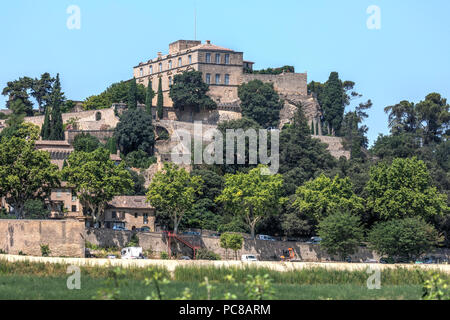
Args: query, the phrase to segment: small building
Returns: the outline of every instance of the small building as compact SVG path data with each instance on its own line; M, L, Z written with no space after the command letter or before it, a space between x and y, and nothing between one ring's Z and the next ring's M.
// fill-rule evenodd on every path
M78 219L83 219L83 212L81 204L79 199L76 193L73 188L69 186L67 182L62 182L60 187L52 189L49 201L46 203L50 211L50 219L65 219L69 218Z
M102 224L105 228L111 229L115 226L123 227L129 230L133 230L137 228L148 227L153 233L155 230L155 209L150 204L146 202L146 196L116 196L109 202L104 215L104 220Z

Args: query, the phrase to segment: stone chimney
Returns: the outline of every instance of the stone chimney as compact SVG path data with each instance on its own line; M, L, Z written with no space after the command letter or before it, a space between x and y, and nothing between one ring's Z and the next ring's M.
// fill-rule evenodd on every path
M160 58L162 57L162 52L158 52L157 54L159 59Z
M211 44L211 41L210 40L206 40L206 44L209 44L207 45Z

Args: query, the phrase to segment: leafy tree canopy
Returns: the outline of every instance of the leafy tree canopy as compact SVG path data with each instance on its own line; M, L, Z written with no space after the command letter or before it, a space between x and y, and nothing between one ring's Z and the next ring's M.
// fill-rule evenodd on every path
M139 108L137 109L131 109L124 112L121 117L120 120L115 129L114 135L121 153L127 155L132 152L140 150L143 151L149 155L153 155L154 150L155 136L152 124L152 116L148 114L145 110Z
M296 194L296 198L294 205L300 212L312 217L318 222L340 210L351 213L357 216L361 216L364 211L364 203L363 199L355 195L349 178L341 178L337 176L332 180L323 174L315 179L306 183L298 188Z
M79 196L84 208L88 208L95 222L102 217L107 203L112 200L114 196L123 194L132 189L133 183L129 171L125 169L124 163L117 165L110 158L110 154L107 149L99 148L91 152L80 152L76 151L71 154L68 159L68 165L63 170L63 174L66 178L68 183L74 187Z
M285 200L282 196L283 177L279 174L275 175L265 175L261 173L268 167L260 166L251 170L247 173L243 173L239 172L235 174L229 174L225 175L225 187L221 194L215 201L225 203L225 208L231 212L236 216L241 216L250 227L252 238L254 238L256 225L266 216L279 213L280 207Z
M197 195L201 192L203 181L199 176L191 176L184 168L180 168L176 165L171 163L165 163L163 170L156 173L150 185L147 195L147 199L150 204L155 207L159 216L169 218L173 225L176 234L180 223L187 212L192 209L194 203Z
M75 136L73 144L75 151L84 152L92 152L101 146L101 144L98 138L87 133L83 133Z
M128 96L132 80L115 83L108 87L105 91L98 95L91 96L84 101L83 106L85 110L90 110L110 108L113 103L128 103ZM136 98L138 103L145 103L146 91L145 87L141 84L137 84L136 89Z
M44 199L49 196L51 189L59 185L59 176L58 167L50 162L50 156L48 152L36 150L34 140L27 141L21 138L14 136L6 139L2 138L0 144L0 197L5 197L7 203L11 205L14 209L15 213L18 218L24 218L24 206L27 200L36 199Z
M419 257L430 250L441 242L441 238L433 226L427 223L419 217L397 219L378 223L371 231L368 236L368 240L372 248L381 255L386 255L391 258L410 261Z
M368 208L376 215L382 219L387 220L411 217L421 217L425 219L430 219L436 216L440 216L448 213L449 209L446 203L447 199L446 195L438 193L437 188L432 186L430 175L424 162L415 158L399 159L394 160L390 166L385 163L381 163L371 168L370 173L370 178L366 188L368 196L367 203Z
M174 82L170 89L170 97L173 102L173 107L176 109L183 110L187 109L197 112L204 110L212 110L217 109L217 104L206 94L209 90L209 85L204 82L202 78L202 73L198 71L188 71L174 76Z
M241 103L242 112L243 116L254 120L264 128L273 127L278 127L280 115L280 111L283 107L283 102L281 101L272 84L263 82L259 80L254 80L240 85L238 89L238 93Z
M318 229L318 233L322 240L320 245L325 248L328 253L334 255L339 255L343 259L357 252L359 246L363 240L364 236L364 230L361 224L359 217L347 212L338 211L324 218L319 224Z

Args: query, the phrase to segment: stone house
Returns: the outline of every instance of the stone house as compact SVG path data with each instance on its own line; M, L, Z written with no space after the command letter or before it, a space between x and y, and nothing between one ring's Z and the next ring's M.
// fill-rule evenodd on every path
M102 224L105 228L112 228L115 226L123 227L129 230L133 230L137 228L148 227L153 233L155 230L155 209L150 204L146 202L146 196L116 196L108 203Z

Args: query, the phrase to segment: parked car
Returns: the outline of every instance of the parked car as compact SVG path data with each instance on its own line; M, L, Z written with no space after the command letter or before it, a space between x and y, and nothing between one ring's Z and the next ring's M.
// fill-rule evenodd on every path
M140 227L142 228L138 228L135 230L136 232L149 233L151 232L151 229L148 227Z
M366 259L364 262L364 263L371 264L379 263L377 260L373 259Z
M118 225L114 226L113 226L112 230L119 231L130 231L124 227L120 226L116 226Z
M182 260L193 260L189 257L187 256L183 256L179 259Z
M259 240L270 241L276 241L276 239L270 236L266 235L257 235L257 237L255 237Z
M213 233L209 236L214 237L219 237L222 235L219 233Z
M322 240L322 238L318 237L311 237L311 239L305 243L310 244L320 244L320 243Z
M186 231L182 233L183 235L194 236L201 236L201 233L200 232L190 231Z
M109 255L105 258L110 259L117 259L116 255Z
M242 261L250 262L253 261L258 261L257 257L254 255L242 255L241 260Z

